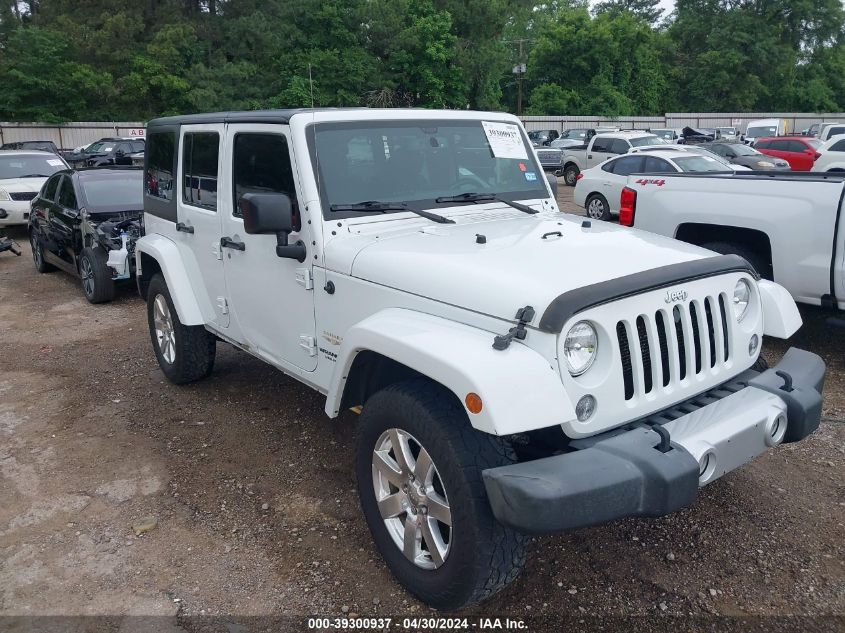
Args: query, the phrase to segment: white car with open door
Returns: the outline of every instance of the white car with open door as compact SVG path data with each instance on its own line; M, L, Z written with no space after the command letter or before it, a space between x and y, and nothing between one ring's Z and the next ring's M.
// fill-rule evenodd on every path
M621 191L627 184L630 174L651 174L689 172L729 172L734 170L716 157L693 151L673 149L661 150L648 148L648 151L632 150L632 153L611 159L578 174L574 194L575 204L585 207L588 217L598 220L608 220L619 213Z

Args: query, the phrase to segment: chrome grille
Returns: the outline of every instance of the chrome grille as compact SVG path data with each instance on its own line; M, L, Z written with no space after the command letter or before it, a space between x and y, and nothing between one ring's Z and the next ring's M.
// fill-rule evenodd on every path
M543 164L559 164L561 160L562 154L558 151L538 151L537 155L542 165Z
M718 371L730 357L730 323L728 319L728 297L723 293L715 296L710 295L632 318L619 320L616 325L616 334L619 347L625 400L654 393L706 371Z

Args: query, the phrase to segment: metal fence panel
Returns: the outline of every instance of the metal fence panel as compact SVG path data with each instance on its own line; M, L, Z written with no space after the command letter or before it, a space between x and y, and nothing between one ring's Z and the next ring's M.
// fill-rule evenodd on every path
M145 136L145 122L72 122L63 124L19 123L0 122L0 144L29 140L52 141L61 149L66 150L89 144L101 138L113 136L140 137Z

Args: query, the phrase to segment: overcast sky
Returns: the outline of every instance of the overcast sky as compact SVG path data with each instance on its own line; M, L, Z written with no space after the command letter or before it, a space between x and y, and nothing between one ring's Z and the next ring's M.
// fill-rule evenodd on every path
M665 17L673 10L675 4L674 0L661 0L660 3L661 8L665 11L663 17ZM590 0L590 6L594 5L601 0Z

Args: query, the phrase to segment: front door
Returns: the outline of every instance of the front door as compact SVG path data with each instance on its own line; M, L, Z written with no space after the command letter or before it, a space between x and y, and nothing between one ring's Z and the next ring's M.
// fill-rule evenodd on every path
M289 236L289 244L301 239L308 247L306 260L301 263L293 259L280 258L276 254L277 239L275 235L249 235L245 233L238 205L239 198L247 193L283 193L290 196L296 218L301 217L301 190L294 174L298 173L290 145L288 127L276 125L241 124L228 126L225 155L229 163L227 171L233 177L219 200L223 216L223 235L228 238L223 261L234 321L251 351L277 365L290 365L312 372L317 366L312 270L313 252L313 228L309 223L295 221L296 231Z
M50 233L56 248L55 253L67 263L75 266L80 253L76 251L76 245L74 241L74 230L79 224L79 210L73 182L69 175L64 175L61 181L57 200L54 204L50 216Z
M212 325L222 329L228 328L230 318L223 269L223 254L220 247L222 211L217 196L218 174L223 174L222 163L223 124L181 126L181 131L177 186L177 219L175 239L191 279L201 279L209 300L215 309L215 319Z

